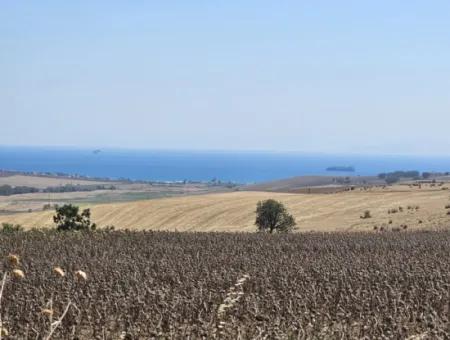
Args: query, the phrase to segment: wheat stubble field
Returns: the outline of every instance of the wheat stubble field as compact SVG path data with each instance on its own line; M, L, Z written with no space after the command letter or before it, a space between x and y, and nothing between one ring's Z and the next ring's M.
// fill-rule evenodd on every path
M407 189L403 186L402 190L394 188L386 191L379 189L364 191L358 190L333 194L298 194L255 192L239 192L168 198L121 203L90 205L93 221L101 227L113 225L117 228L126 228L138 230L205 231L254 231L255 208L258 201L273 198L283 202L296 218L300 231L363 231L372 230L376 227L388 229L407 225L409 229L425 228L436 229L449 225L450 219L445 206L450 203L449 191L438 188ZM52 219L53 211L0 215L0 222L18 223L26 227L53 227ZM370 210L371 218L365 219L359 218L366 210ZM392 209L399 210L391 215L387 212Z

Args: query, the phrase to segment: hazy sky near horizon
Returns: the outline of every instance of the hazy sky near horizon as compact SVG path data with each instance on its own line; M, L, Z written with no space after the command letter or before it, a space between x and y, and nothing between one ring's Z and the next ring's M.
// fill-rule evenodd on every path
M450 1L440 1L184 1L40 1L24 2L8 0L0 3L0 118L1 124L0 145L70 145L75 146L180 149L293 150L323 152L450 154Z

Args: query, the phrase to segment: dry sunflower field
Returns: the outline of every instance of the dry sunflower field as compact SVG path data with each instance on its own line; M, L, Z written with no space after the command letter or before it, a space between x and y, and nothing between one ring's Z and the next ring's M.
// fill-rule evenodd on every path
M1 273L6 274L1 300L1 339L221 339L448 339L450 296L450 233L445 231L424 231L373 233L313 233L274 235L242 233L192 233L120 231L83 233L59 233L55 231L30 231L0 234L0 249L4 259L1 264Z

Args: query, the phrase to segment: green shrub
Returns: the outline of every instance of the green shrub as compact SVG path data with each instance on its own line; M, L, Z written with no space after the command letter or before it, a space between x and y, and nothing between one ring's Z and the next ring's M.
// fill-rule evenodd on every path
M2 223L2 227L1 231L6 232L16 232L23 231L23 227L21 225L17 224L16 225L9 223Z

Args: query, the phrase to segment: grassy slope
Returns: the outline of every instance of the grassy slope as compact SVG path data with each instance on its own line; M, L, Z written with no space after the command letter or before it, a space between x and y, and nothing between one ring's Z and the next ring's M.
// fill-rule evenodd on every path
M97 205L92 206L93 220L100 226L113 225L124 228L141 229L192 231L254 231L255 205L260 200L272 198L282 201L295 216L302 231L336 231L372 229L374 225L380 226L387 225L389 218L393 220L391 227L407 224L410 229L427 227L436 228L448 225L450 218L443 207L449 202L448 191L440 190L411 190L386 192L376 191L368 192L362 191L323 195L317 194L310 195L258 192L240 192L171 198L132 202ZM0 222L8 222L19 223L27 227L40 226L52 226L51 218L53 211L0 216ZM405 212L388 215L386 210L403 205ZM366 210L370 210L373 218L361 220L359 216ZM410 211L405 208L409 205L420 206L418 211ZM420 219L423 223L419 224Z
M272 181L248 186L244 189L254 191L263 191L286 192L295 192L299 189L311 187L330 186L340 187L340 185L334 181L337 178L343 179L345 177L339 176L299 176L290 178ZM354 185L360 186L366 184L377 185L382 185L386 182L380 180L376 177L372 176L349 176L350 182L342 187Z

